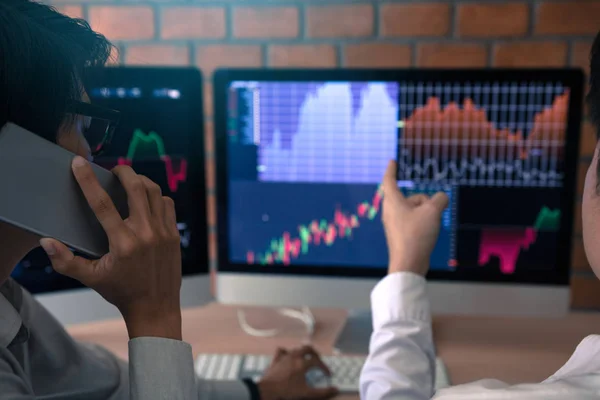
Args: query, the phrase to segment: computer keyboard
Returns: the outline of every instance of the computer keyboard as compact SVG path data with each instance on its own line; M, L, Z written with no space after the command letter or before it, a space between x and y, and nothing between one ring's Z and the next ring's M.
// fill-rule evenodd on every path
M203 379L214 380L236 380L249 378L257 382L270 365L272 357L265 355L219 354L202 354L197 357L195 364L196 374ZM307 379L312 386L333 385L343 392L359 392L359 381L361 370L366 360L366 356L345 356L323 356L322 359L332 372L331 378L322 383L322 376L307 373ZM443 362L438 358L436 362L436 378L435 387L437 389L451 385Z

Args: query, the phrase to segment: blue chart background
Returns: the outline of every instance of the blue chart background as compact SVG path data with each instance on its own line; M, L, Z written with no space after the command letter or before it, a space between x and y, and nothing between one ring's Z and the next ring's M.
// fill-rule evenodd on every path
M337 184L263 183L248 181L230 181L229 196L230 209L229 244L230 261L245 263L248 250L261 255L268 249L272 239L280 238L283 232L288 231L296 238L299 225L306 225L313 220L326 219L332 221L337 208L346 213L355 212L357 205L364 201L371 201L378 185L366 184ZM353 231L352 238L338 238L331 247L322 244L318 246L310 244L309 252L292 261L292 264L302 264L320 266L349 266L383 268L387 267L388 256L380 214L372 220L360 219L360 226ZM451 232L449 224L442 227L441 234L431 259L431 269L448 270ZM268 221L263 221L263 216L268 216Z

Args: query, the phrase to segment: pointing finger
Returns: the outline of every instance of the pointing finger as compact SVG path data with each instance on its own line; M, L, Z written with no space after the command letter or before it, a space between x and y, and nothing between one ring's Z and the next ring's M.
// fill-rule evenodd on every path
M404 199L404 196L398 188L397 177L397 164L395 160L391 160L388 164L384 177L383 181L383 185L384 197L395 196Z

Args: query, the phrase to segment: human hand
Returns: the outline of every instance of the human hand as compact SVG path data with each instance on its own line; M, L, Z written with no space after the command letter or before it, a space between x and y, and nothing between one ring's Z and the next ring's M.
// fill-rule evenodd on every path
M383 182L383 204L382 217L389 253L389 273L400 272L411 272L425 276L428 270L430 257L439 235L442 211L448 206L449 199L446 194L441 192L430 197L424 194L417 194L406 198L398 188L396 176L397 166L396 161L390 161Z
M53 268L60 273L78 280L96 291L119 309L127 325L130 337L149 336L165 337L181 340L181 315L180 306L181 264L180 238L176 223L174 203L170 198L162 196L160 187L145 177L137 174L128 166L118 166L113 171L123 185L128 197L129 217L123 221L108 195L100 185L89 163L80 157L75 157L72 163L72 169L87 201L108 236L109 253L97 260L89 260L76 256L62 243L54 239L45 238L39 241L51 260Z
M330 375L330 371L320 358L317 352L311 346L306 346L289 352L282 349L278 349L269 368L265 373L258 385L262 400L318 400L331 398L339 392L335 387L321 388L315 388L310 386L307 382L306 377L306 373L313 368L320 368L326 375Z

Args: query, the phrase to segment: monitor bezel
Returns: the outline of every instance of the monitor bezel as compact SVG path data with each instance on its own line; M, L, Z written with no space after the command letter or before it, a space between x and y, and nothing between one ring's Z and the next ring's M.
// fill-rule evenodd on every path
M137 67L121 66L101 68L97 71L103 82L125 82L130 86L147 86L151 83L158 87L170 87L175 86L182 89L184 97L180 101L188 101L196 112L190 112L189 119L189 126L195 127L196 132L189 139L188 180L194 184L190 184L189 203L197 205L189 208L191 217L188 222L191 230L196 233L188 251L189 256L182 264L182 270L183 276L209 273L209 266L208 234L206 208L207 204L206 173L205 132L204 119L203 74L197 67L161 67L141 66ZM205 233L199 235L198 231ZM92 72L90 76L95 76Z
M515 80L520 81L559 81L570 89L570 96L567 126L567 143L565 149L565 178L560 202L564 205L561 214L561 227L558 241L557 270L542 274L527 271L516 274L507 275L483 269L476 269L449 271L429 271L427 278L436 281L452 281L554 285L563 286L569 284L572 236L573 232L574 212L584 80L583 70L573 68L551 69L347 69L274 69L228 68L217 70L213 76L215 153L216 173L218 260L218 272L230 273L314 276L333 276L363 278L384 277L388 271L384 268L370 268L362 266L321 266L296 264L287 266L259 265L231 262L229 258L228 171L226 122L227 112L227 91L232 81L397 81L408 80L474 82Z
M188 179L195 184L190 185L190 203L198 206L190 208L191 214L189 222L190 229L201 234L196 233L193 245L190 250L190 257L183 262L182 267L183 278L209 274L208 249L208 237L206 209L205 160L205 138L203 104L203 78L200 70L193 67L147 67L109 66L111 67L88 68L83 78L84 87L88 90L95 86L130 87L137 86L146 87L150 85L158 87L181 87L187 99L179 100L189 102L196 112L190 112L190 126L196 127L196 133L190 139L190 153L188 163ZM35 293L56 293L66 290L79 289L84 287L80 282L53 272L49 277L49 288L42 290L36 290Z

